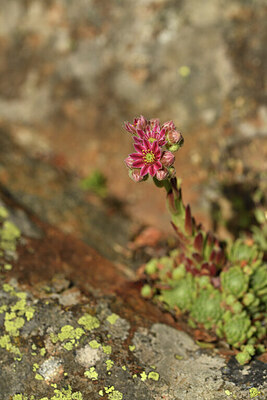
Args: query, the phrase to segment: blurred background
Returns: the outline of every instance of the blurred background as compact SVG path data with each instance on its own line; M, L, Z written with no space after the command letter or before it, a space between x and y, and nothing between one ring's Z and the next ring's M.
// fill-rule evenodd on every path
M125 241L142 226L151 226L164 232L171 232L165 204L165 194L150 182L135 184L129 178L123 160L133 150L130 136L123 128L123 122L142 114L147 118L159 118L163 122L172 119L185 138L185 144L177 155L175 164L178 177L182 178L185 203L190 202L194 216L208 228L213 228L224 238L237 235L241 230L248 230L254 219L254 208L264 204L266 195L267 146L266 67L267 38L266 21L266 2L261 0L0 0L0 185L25 207L45 220L81 237L109 257L108 242L112 237L112 251L122 251Z

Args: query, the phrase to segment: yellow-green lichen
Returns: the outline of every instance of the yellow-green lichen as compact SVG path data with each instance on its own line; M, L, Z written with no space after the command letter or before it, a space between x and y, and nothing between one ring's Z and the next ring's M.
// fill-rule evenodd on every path
M8 271L12 270L12 265L10 264L4 264L4 268L7 272Z
M93 349L96 349L100 347L101 345L95 340L93 340L89 342L89 346Z
M16 241L20 236L20 231L12 222L8 221L4 221L1 228L0 233L0 246L2 250L7 251L15 251L16 249Z
M4 313L8 308L7 305L2 305L0 308L0 314Z
M86 330L90 331L94 329L97 329L100 325L100 324L99 320L95 317L89 314L85 314L78 320L78 324L83 325Z
M62 346L68 351L71 351L73 349L75 342L76 341L71 342L71 341L66 343Z
M38 373L35 374L35 379L38 380L44 380L43 376Z
M149 379L153 379L151 380L158 381L159 379L159 374L157 372L153 371L151 371L150 373L149 371L148 378Z
M109 359L105 361L107 368L106 366L107 371L111 370L112 366L113 368L114 362L115 361L113 361Z
M108 394L108 399L111 400L122 400L123 398L123 394L117 390L115 390L114 386L109 386L111 387L104 387L105 393ZM102 390L100 395L103 396L103 392Z
M62 342L65 340L70 339L80 339L83 334L85 333L83 329L79 328L76 328L76 330L73 326L69 325L66 325L62 327L61 330L58 335L58 339Z
M147 380L147 375L144 370L140 375L141 377L141 381L143 381L143 382Z
M125 371L126 371L126 366L122 366L121 368Z
M251 399L256 397L260 395L261 393L258 389L253 387L254 388L250 388L249 392L250 396Z
M4 291L8 293L9 292L15 292L14 289L14 287L6 283L4 283L2 288L3 288Z
M23 327L25 323L25 322L24 318L20 317L13 317L13 312L11 318L11 313L6 313L6 316L4 324L5 328L5 329L9 335L14 336L19 336L19 329Z
M40 350L40 354L42 357L45 356L46 352L46 349L45 348L41 348Z
M112 324L112 325L116 323L116 322L119 317L117 314L113 313L107 317L107 321L111 324Z
M110 355L112 351L112 347L109 345L103 345L102 348L103 352L108 355Z
M117 390L114 390L112 393L108 394L108 399L111 400L122 400L123 398L123 394Z
M72 393L72 389L68 384L68 387L69 388L60 390L56 389L55 388L54 393L55 395L49 400L83 400L83 396L82 396L81 392L76 392Z
M33 366L33 371L35 372L39 369L39 365L36 363L34 363Z
M129 345L129 349L130 351L134 351L135 349L135 345Z
M108 393L106 394L110 393L115 390L114 386L106 386L108 387L104 387L105 393Z
M0 219L4 219L8 218L9 214L6 208L2 206L0 206Z
M102 389L100 390L98 391L100 392L98 392L101 397L105 394L104 393Z
M54 394L50 399L47 397L43 397L39 400L83 400L83 396L82 396L81 392L72 392L72 388L68 385L68 389L64 388L62 390L54 389ZM12 398L12 400L37 400L34 395L29 398L22 394L15 394ZM56 386L54 385L50 385L54 387Z
M63 346L67 351L69 351L73 349L74 345L76 345L75 341L80 339L85 333L85 331L81 328L80 327L75 329L73 326L69 325L64 325L66 326L63 326L58 334L58 335L51 333L50 336L51 340L54 344L58 342L58 341L62 342L67 341Z
M96 372L95 367L91 367L89 370L88 372L88 370L84 372L84 376L85 376L89 379L93 380L93 381L98 379L98 373Z

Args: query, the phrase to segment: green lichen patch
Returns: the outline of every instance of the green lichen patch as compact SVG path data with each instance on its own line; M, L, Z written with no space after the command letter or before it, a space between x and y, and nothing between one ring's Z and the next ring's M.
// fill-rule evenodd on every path
M84 376L85 376L89 379L93 380L97 380L98 378L98 374L96 370L95 371L95 367L91 367L90 369L84 372Z
M258 389L253 387L254 388L250 388L249 392L250 396L251 399L255 398L261 394L261 393Z
M51 340L54 344L58 342L58 341L62 343L64 342L63 347L68 351L72 350L74 346L78 344L79 339L85 334L85 331L81 328L80 327L76 328L70 325L66 325L64 326L63 326L58 334L52 333L50 335Z
M9 215L8 211L5 207L1 206L0 207L0 220L2 220L7 219Z
M35 372L39 369L39 365L36 363L34 363L32 368L33 368L34 373Z
M16 243L21 234L19 229L11 222L7 220L5 221L4 221L0 230L0 248L5 251L15 251L16 249Z
M150 373L149 371L148 378L148 379L155 380L153 381L158 381L159 379L159 374L157 372L153 371L151 371Z
M11 339L9 335L4 335L0 337L0 347L16 355L20 358L22 356L20 350L16 346L12 344Z
M105 361L106 365L106 370L109 371L111 370L114 364L114 361L113 361L109 359Z
M38 373L36 373L35 378L37 380L44 380L43 376Z
M13 286L7 284L3 284L2 288L8 295L13 304L8 305L6 304L1 307L0 313L4 313L4 322L3 326L5 330L5 334L0 338L0 347L16 355L16 360L21 360L21 353L19 349L12 342L16 341L16 338L19 336L21 328L25 326L26 322L31 320L33 318L35 310L32 306L27 303L27 293L23 292L16 292Z
M46 353L46 349L44 347L40 349L39 352L42 357L44 357Z
M117 390L115 390L114 386L110 386L108 387L104 387L105 393L108 395L108 399L111 400L122 400L123 398L123 394Z
M79 391L73 392L71 387L69 384L67 387L60 390L58 389L54 389L54 394L51 398L45 397L39 398L39 399L34 396L29 397L23 394L15 394L12 398L12 400L83 400L83 397L81 392Z
M108 355L110 355L112 352L112 347L109 345L103 345L102 348L103 352Z
M101 346L100 343L99 343L95 340L93 340L89 342L89 346L93 349L97 349Z
M116 323L116 322L119 317L117 314L113 313L114 314L109 315L106 320L111 324L112 324L112 325Z
M143 380L143 382L147 380L147 375L145 371L144 371L140 374L141 380L142 382Z
M89 314L85 314L78 320L78 324L83 325L85 330L91 331L95 329L99 328L100 324L99 320L95 317Z

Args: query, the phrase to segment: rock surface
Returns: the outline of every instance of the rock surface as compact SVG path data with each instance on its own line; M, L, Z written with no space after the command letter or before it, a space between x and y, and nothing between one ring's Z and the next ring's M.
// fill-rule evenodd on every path
M185 331L189 329L182 321L177 321L141 297L139 285L129 281L118 267L102 257L80 240L70 235L64 234L25 211L20 204L2 190L1 217L4 221L16 221L25 232L18 240L19 230L10 238L9 247L2 252L0 279L0 400L54 400L59 399L66 400L107 399L111 400L134 399L220 400L231 398L246 400L256 396L263 399L265 394L264 380L266 371L261 361L254 361L248 366L240 368L236 362L227 362L218 351L200 349ZM7 224L3 221L0 227L0 237ZM3 210L8 210L8 218Z

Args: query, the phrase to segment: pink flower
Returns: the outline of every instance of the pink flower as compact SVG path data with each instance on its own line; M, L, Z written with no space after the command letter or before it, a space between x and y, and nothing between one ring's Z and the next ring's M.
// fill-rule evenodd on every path
M151 131L150 127L146 127L146 131L138 129L137 128L137 133L139 137L135 136L133 138L135 143L140 143L141 145L144 139L145 139L152 143L157 140L159 146L161 147L165 145L166 143L165 129L160 129L160 127L154 126L155 127Z
M140 176L144 176L149 173L153 177L156 173L162 166L161 161L160 163L161 153L157 141L153 141L151 144L147 139L143 139L142 143L138 143L134 144L134 148L136 149L137 153L130 154L130 158L134 159L133 168L141 168L140 172Z
M164 151L162 155L161 160L160 160L163 166L165 167L169 167L174 163L175 159L175 158L172 152L168 151Z
M146 127L148 124L147 120L141 115L139 118L135 118L133 124L128 123L130 122L125 122L124 125L125 125L125 129L129 132L133 134L135 134L137 133L137 129L146 129Z

